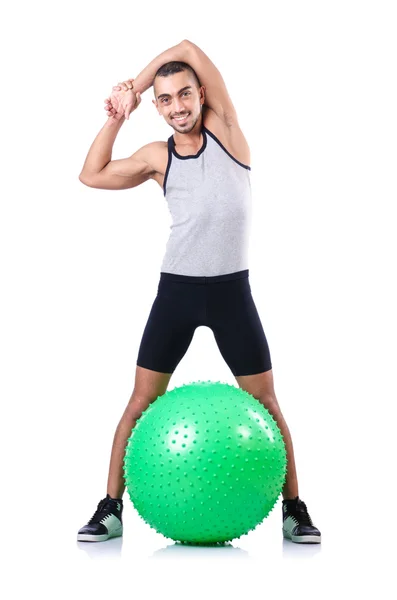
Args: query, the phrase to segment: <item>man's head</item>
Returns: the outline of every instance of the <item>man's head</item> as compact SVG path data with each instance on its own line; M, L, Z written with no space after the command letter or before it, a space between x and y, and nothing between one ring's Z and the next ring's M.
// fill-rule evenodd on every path
M155 98L153 102L158 110L159 114L179 133L189 133L195 126L201 114L204 101L204 96L205 88L201 85L195 72L187 63L176 61L167 63L158 69L153 82L153 86ZM182 121L175 118L187 115L187 119Z

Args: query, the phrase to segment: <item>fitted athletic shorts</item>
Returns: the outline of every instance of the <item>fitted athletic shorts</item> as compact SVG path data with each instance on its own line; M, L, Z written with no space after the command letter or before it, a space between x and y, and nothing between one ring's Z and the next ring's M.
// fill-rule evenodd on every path
M192 340L196 328L202 326L209 327L212 331L221 354L234 376L257 374L271 369L272 365L268 344L252 295L249 280L249 269L229 274L206 277L180 275L161 272L157 291L142 338L138 354L137 365L152 370L164 373L172 373L185 354Z

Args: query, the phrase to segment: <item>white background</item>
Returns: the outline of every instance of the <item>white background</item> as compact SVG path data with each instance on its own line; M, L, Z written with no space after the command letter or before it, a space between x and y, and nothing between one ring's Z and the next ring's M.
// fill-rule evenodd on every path
M3 12L1 31L2 69L1 251L2 547L6 552L7 598L21 598L37 592L44 598L158 597L183 598L260 596L310 598L385 593L392 583L391 563L395 532L395 429L392 417L396 399L395 239L396 167L396 21L393 1L222 2L83 2L78 3L22 2ZM276 393L293 438L301 495L323 537L322 546L302 546L281 539L281 499L264 524L226 549L181 549L142 522L125 494L124 538L99 544L76 543L77 530L87 522L105 493L113 434L133 389L137 351L156 290L171 219L160 187L153 181L124 192L86 188L77 178L91 144L107 118L103 105L114 84L136 75L157 55L186 38L200 46L222 73L250 147L254 215L250 248L251 288L271 349ZM199 328L168 389L200 378L237 384L219 352L210 329ZM124 158L149 141L166 140L172 132L152 105L152 87L142 95L142 105L123 126L114 145L113 158Z

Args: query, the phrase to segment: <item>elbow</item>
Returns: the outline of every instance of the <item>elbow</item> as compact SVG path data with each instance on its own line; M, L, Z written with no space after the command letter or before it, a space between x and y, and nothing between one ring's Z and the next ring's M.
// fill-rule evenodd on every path
M81 173L80 172L79 178L80 182L87 186L89 186L89 184L87 180L83 174Z
M193 43L186 39L185 39L180 42L180 46L187 49L192 47Z

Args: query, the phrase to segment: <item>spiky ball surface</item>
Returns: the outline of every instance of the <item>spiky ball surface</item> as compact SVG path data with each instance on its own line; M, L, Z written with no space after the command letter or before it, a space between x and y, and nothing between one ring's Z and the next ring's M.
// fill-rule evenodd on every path
M128 440L124 460L124 479L129 496L140 516L156 531L176 541L194 544L209 544L229 541L247 533L261 523L275 505L284 485L287 461L284 441L276 422L267 409L255 398L240 388L225 383L200 381L184 385L167 392L148 407L137 422Z

